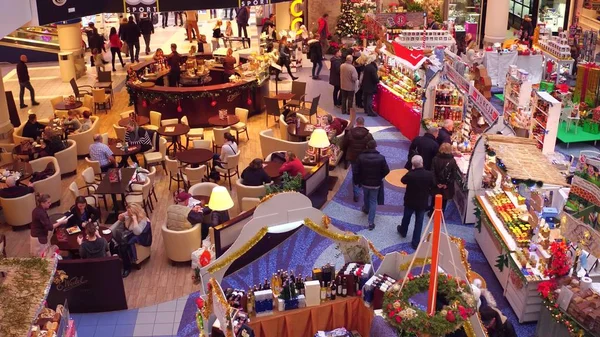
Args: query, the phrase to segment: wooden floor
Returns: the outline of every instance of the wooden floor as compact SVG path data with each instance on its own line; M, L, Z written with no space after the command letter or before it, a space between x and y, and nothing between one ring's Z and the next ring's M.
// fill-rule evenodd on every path
M181 263L174 266L169 262L164 252L163 242L160 228L165 220L166 208L173 203L171 196L176 187L168 189L168 177L162 169L158 168L156 188L159 201L155 205L155 210L150 216L152 222L153 240L151 257L143 263L141 270L134 270L124 281L128 304L129 308L137 308L151 305L175 299L198 290L198 286L192 284L190 263ZM248 121L250 138L249 142L242 134L240 144L241 153L240 164L240 170L246 167L253 158L261 157L259 138L259 132L265 128L265 114L249 117ZM0 224L0 233L5 233L7 237L7 250L8 256L24 257L29 255L29 230L12 231L10 226ZM131 109L128 105L129 100L128 93L124 90L115 94L115 103L112 109L108 114L100 113L101 132L108 132L110 137L115 137L112 125L118 121L120 112ZM71 182L76 181L80 187L84 185L80 174L87 166L84 160L80 159L76 175L63 178L62 183L63 194L60 206L49 210L50 214L67 211L73 203L73 199L68 189ZM343 169L338 167L331 174L340 177L332 193L338 189L346 173ZM279 136L279 128L271 116L268 126L275 130L275 134ZM205 139L212 139L212 133L209 129L205 131ZM231 215L238 214L237 204L231 211ZM235 184L233 184L232 196L235 201ZM319 110L320 115L326 113ZM221 184L228 186L222 180ZM103 209L103 218L106 213Z

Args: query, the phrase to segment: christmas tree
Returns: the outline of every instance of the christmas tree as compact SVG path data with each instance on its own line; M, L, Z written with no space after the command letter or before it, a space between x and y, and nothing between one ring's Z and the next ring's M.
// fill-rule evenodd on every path
M338 19L336 30L336 34L342 38L347 37L353 37L357 35L359 31L359 23L356 16L354 12L353 4L351 0L341 0L341 13Z

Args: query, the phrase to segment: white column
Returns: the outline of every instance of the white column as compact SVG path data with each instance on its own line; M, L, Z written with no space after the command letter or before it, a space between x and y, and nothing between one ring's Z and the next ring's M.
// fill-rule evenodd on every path
M503 42L506 38L509 13L509 0L488 0L487 5L485 28L484 42L489 43Z
M5 90L2 76L1 68L0 71L0 143L12 143L12 138L13 126L10 121L7 102L5 94ZM13 96L16 98L19 93L17 92L13 92Z
M63 82L69 82L72 77L78 78L84 75L86 71L85 56L84 50L82 48L82 43L81 22L65 24L57 24L58 40L61 53L58 55L61 75ZM64 57L70 57L74 60L65 60ZM67 54L73 54L70 56ZM73 66L75 69L73 72Z

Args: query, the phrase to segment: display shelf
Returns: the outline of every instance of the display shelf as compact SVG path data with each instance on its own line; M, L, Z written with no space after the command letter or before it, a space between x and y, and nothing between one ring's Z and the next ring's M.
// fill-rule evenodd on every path
M505 102L504 100L504 111L509 117L509 122L512 127L518 129L529 129L531 126L531 113L529 109L532 86L531 82L527 80L524 81L512 74L507 73L504 91Z
M463 95L453 83L447 80L441 80L434 89L434 110L433 121L440 122L446 119L451 119L454 121L459 122L463 120L464 100Z
M532 120L530 133L532 138L538 141L539 147L545 155L546 154L553 153L555 147L562 106L561 102L557 100L548 93L539 91L535 91L531 104L533 112L531 116Z

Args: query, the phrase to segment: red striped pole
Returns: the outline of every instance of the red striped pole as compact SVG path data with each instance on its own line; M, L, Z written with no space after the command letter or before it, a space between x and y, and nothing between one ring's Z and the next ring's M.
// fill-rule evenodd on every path
M432 237L430 277L428 296L428 309L427 311L430 316L434 315L436 311L436 302L437 292L438 272L439 245L441 228L442 204L442 196L438 193L435 197L434 218Z

